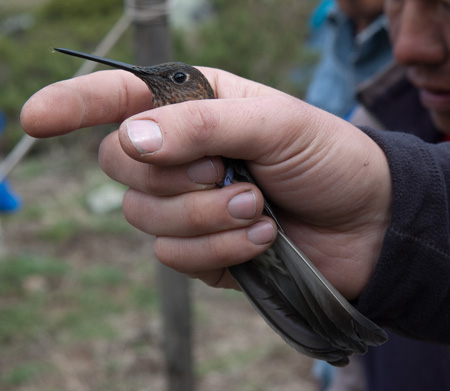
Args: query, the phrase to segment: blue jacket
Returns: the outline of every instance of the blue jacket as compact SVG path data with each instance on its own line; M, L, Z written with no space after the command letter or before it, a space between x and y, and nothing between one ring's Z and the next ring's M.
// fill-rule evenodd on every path
M341 117L345 117L348 113L357 103L355 92L357 86L391 62L392 58L392 52L387 29L387 23L385 17L381 16L362 32L355 36L353 23L342 13L334 7L317 32L324 40L321 45L321 57L305 96L305 101Z

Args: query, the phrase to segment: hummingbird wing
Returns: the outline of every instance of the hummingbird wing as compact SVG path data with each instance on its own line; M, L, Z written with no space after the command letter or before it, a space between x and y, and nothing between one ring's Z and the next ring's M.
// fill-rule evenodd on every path
M251 303L265 320L286 342L305 355L324 360L335 366L344 366L349 362L348 357L354 353L364 354L368 347L383 344L387 339L387 335L382 329L355 309L327 280L312 263L295 245L286 235L266 199L264 212L274 219L278 226L278 235L274 244L269 250L252 260L229 268L231 273ZM238 181L246 181L255 183L242 161L225 159L227 170L223 186Z

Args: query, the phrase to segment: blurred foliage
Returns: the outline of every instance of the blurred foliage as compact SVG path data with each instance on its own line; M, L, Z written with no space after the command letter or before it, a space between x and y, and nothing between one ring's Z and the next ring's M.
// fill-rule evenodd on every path
M46 85L72 76L80 64L72 59L52 53L52 47L62 46L78 48L91 52L123 12L123 0L98 0L94 2L85 0L73 0L69 1L51 0L35 7L29 7L19 10L17 4L11 9L3 8L1 18L4 22L25 14L31 17L32 23L24 29L19 25L15 28L9 29L7 34L0 32L0 84L2 92L0 96L0 108L6 115L8 125L8 132L2 137L7 149L14 145L23 134L18 121L20 110L25 101L35 92Z
M190 63L220 68L250 79L260 82L299 96L304 92L305 84L298 86L293 85L290 77L292 69L302 64L313 63L315 58L303 45L308 33L306 22L315 1L276 0L250 0L246 1L236 0L212 0L214 16L190 32L175 32L175 48L179 60Z
M73 21L74 20L82 21L86 18L91 19L101 18L112 13L115 13L123 7L123 0L98 0L94 1L78 0L65 1L57 0L52 0L43 6L40 12L44 20L52 21L56 19Z

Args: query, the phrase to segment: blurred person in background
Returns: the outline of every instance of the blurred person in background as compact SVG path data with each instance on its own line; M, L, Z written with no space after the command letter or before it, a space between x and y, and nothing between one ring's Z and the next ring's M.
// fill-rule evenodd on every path
M379 71L392 61L392 53L387 26L386 18L382 13L384 0L339 0L335 2L326 1L321 4L311 18L313 49L317 48L320 52L320 59L306 93L305 100L310 103L342 118L347 117L357 104L356 92L357 86ZM322 15L326 12L324 20Z

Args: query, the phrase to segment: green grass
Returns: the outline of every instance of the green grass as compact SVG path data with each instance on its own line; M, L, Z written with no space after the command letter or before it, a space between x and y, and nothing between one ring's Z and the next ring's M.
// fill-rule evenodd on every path
M0 346L4 345L8 346L10 344L21 341L31 341L37 333L41 330L45 321L43 316L46 315L39 310L40 305L34 300L28 300L30 301L15 303L12 307L7 307L3 305L0 309L0 319L2 320L0 323Z
M237 368L244 366L249 363L261 356L261 352L257 349L256 349L242 351L237 353L233 352L229 354L224 354L219 357L215 359L209 360L199 364L197 371L199 375L205 375L212 372L217 371L222 372L220 373L233 372Z
M68 239L72 237L80 231L80 225L75 221L69 217L68 218L61 220L56 221L47 227L43 227L38 234L40 238L49 242L57 243Z
M3 374L1 377L2 382L7 386L11 387L15 387L23 385L28 383L32 383L35 379L53 370L50 364L40 361L29 361L20 364Z
M84 272L81 276L81 281L83 285L87 288L92 287L110 286L111 287L116 286L123 282L125 278L122 271L119 267L111 265L103 264L98 264L93 266Z
M17 258L0 259L0 297L4 300L0 300L0 345L15 340L38 338L40 330L46 328L52 330L52 336L60 333L72 335L74 339L111 338L115 335L108 318L129 310L156 310L157 296L154 288L147 281L137 282L131 280L129 274L117 266L92 262L92 265L82 270L75 270L66 264L64 260L39 258L31 256L21 256ZM31 278L40 283L33 289Z
M22 255L18 257L0 259L0 296L14 296L23 297L26 293L24 286L27 279L34 276L39 276L50 281L60 280L70 272L70 267L60 260L48 258L37 257L30 255Z
M54 376L50 364L45 364L46 350L42 357L43 362L26 360L27 354L21 360L17 360L17 353L31 348L33 352L40 347L43 340L59 351L86 343L97 343L101 341L116 341L124 331L117 327L117 320L128 314L141 314L144 318L158 309L158 296L151 281L152 277L148 267L136 266L137 271L141 268L144 278L135 279L134 274L122 266L113 265L92 260L91 264L82 268L73 268L64 260L21 255L17 257L0 258L0 348L2 352L0 356L0 368L3 361L8 363L8 367L0 372L0 389L7 390L35 382L36 378L50 376Z

